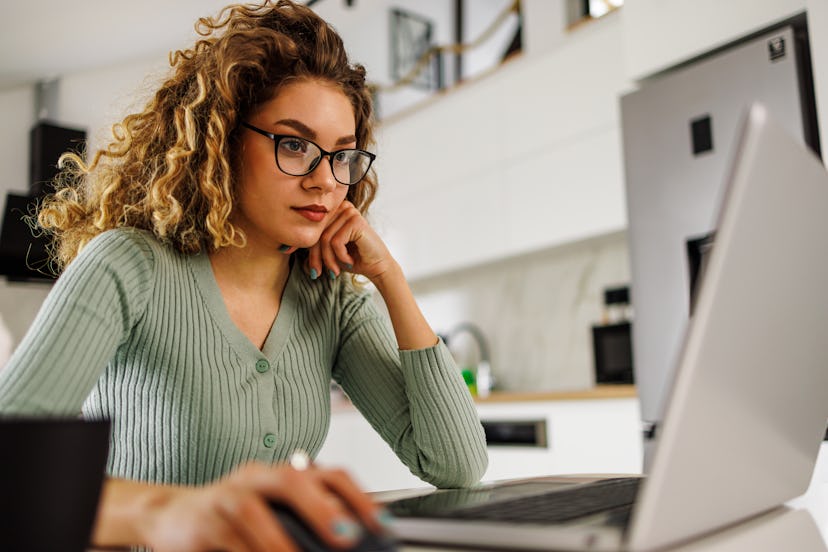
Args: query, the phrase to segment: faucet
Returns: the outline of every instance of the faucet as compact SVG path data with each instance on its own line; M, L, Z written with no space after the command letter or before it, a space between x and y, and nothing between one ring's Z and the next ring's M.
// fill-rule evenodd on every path
M482 398L488 397L493 385L493 379L491 373L490 357L488 343L481 329L476 325L470 322L461 322L451 329L447 335L443 336L444 342L448 345L451 338L461 333L465 332L471 335L474 339L477 345L479 353L479 361L476 368L476 376L477 395Z

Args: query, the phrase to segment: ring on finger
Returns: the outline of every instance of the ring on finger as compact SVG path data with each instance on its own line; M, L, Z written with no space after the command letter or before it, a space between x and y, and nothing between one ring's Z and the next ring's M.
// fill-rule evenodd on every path
M297 449L290 455L289 459L289 463L294 470L301 471L305 471L311 466L312 462L308 454L303 450Z

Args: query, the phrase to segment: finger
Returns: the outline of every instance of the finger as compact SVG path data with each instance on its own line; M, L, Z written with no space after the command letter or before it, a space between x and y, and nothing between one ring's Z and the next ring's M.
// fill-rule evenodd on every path
M336 548L346 548L355 544L361 537L364 531L362 524L342 502L340 498L331 493L322 485L317 482L308 486L300 496L292 494L284 499L285 504L297 514L321 540Z
M326 242L329 238L330 234L329 230L333 224L336 229L340 225L339 221L343 210L341 204L333 213L331 219L320 236L318 242L309 248L308 267L311 278L315 280L319 277L326 276L336 277L336 273L330 273L325 270L325 266L323 258L323 254Z
M249 550L256 552L267 552L273 550L284 550L290 552L298 552L296 545L287 533L279 524L271 509L264 498L253 492L247 492L242 496L224 501L221 512L225 520L232 526Z
M358 253L358 249L357 242L362 238L362 232L360 228L360 224L357 219L344 225L336 235L332 236L327 250L329 254L325 262L337 266L340 272L342 267L348 270L353 270L356 260L354 256L349 250L349 246L353 248Z
M323 274L321 255L321 244L318 242L308 249L308 255L307 264L311 280L316 280L319 276Z
M338 276L341 271L337 257L333 250L332 240L341 240L350 241L350 237L347 225L351 218L349 214L340 211L339 216L333 221L323 233L320 239L321 253L323 263L326 268L331 271L332 277Z
M333 491L337 496L341 497L346 507L353 511L372 531L382 532L386 529L380 521L384 510L362 491L349 475L344 470L321 470L319 476L327 487Z
M301 472L291 468L283 467L275 471L276 477L269 478L263 491L273 500L284 504L295 512L324 541L337 548L345 548L352 545L359 539L362 532L361 526L338 496L330 492L327 486L318 477L319 470L312 468Z
M330 262L338 266L341 264L351 271L356 263L356 258L351 251L359 249L357 242L363 237L363 232L368 225L361 212L348 201L346 208L342 209L336 226L331 228L332 233L327 236L333 258Z
M365 223L360 214L356 212L343 226L340 231L331 238L330 245L331 250L336 262L344 265L348 270L352 270L356 261L348 249L348 244L353 244L359 241L362 235L362 227Z

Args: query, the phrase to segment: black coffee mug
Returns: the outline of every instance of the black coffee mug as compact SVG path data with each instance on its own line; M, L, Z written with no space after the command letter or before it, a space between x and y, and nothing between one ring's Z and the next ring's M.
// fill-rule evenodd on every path
M82 551L88 548L104 476L109 444L109 420L9 418L0 418L0 551Z

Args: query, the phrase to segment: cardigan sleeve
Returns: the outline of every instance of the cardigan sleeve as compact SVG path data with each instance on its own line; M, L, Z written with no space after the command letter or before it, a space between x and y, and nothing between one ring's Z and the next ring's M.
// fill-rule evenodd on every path
M414 475L438 487L463 487L475 484L482 476L488 464L485 436L470 395L447 347L440 340L435 346L421 350L399 351L387 319L381 315L368 294L355 294L343 310L340 348L333 375L358 409Z
M82 405L105 367L143 313L151 287L153 264L152 250L138 230L120 229L102 233L89 242L58 279L43 304L31 326L4 369L0 371L0 415L41 415L76 416L80 414Z

